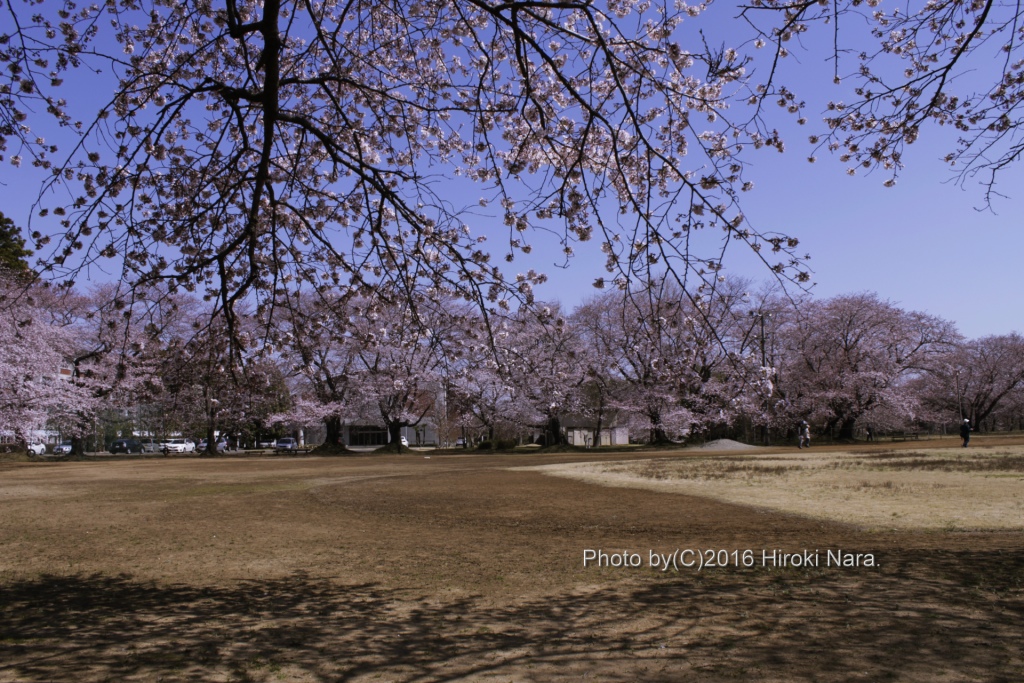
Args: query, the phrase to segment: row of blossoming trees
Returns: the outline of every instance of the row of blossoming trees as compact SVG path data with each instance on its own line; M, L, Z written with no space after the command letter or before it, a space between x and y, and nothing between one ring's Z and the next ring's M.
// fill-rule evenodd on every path
M693 435L784 435L802 418L822 431L847 440L869 426L877 431L941 426L967 416L986 429L1017 427L1024 396L1024 339L1015 334L966 340L948 320L903 309L870 293L795 302L774 292L751 292L746 282L726 282L693 298L668 279L631 293L606 291L568 313L556 305L534 305L502 319L483 320L471 307L421 305L420 309L377 302L340 311L322 301L301 316L291 338L306 340L291 357L304 381L297 385L295 419L306 423L322 417L330 424L371 420L386 425L395 438L401 428L427 419L490 438L543 433L546 444L561 440L567 418L597 431L612 424L628 427L632 437L648 441L678 440Z
M949 424L964 415L984 429L1015 428L1024 412L1024 339L1015 334L967 340L946 320L903 309L870 293L794 302L774 291L751 291L747 282L724 281L691 297L667 278L630 292L606 290L569 312L554 304L531 304L503 316L484 317L474 305L380 290L372 299L336 299L312 291L281 300L273 320L243 316L242 345L230 345L223 330L195 322L204 319L202 303L181 295L123 296L113 285L60 296L52 289L7 286L5 304L12 313L0 322L0 429L23 440L45 424L79 440L106 423L106 433L79 447L103 447L112 436L133 434L212 436L223 431L249 439L276 427L324 425L328 444L338 444L345 423L385 427L396 446L403 427L433 423L443 443L459 435L490 439L542 438L546 444L562 442L567 420L591 430L596 440L606 426L628 427L631 438L656 442L708 435L782 439L798 420L807 419L819 432L850 439L869 426L877 431Z
M203 307L191 298L152 291L126 291L113 284L95 287L86 292L34 285L26 272L0 271L0 418L0 435L7 441L25 442L40 439L43 432L72 440L76 452L105 449L114 437L140 435L165 436L170 434L209 435L225 428L250 432L261 427L265 417L290 405L286 385L276 364L257 356L232 359L227 353L228 344L216 328L198 326Z

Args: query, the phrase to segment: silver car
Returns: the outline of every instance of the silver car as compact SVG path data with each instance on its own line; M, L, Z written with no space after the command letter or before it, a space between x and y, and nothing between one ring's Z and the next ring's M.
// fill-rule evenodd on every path
M275 450L280 452L283 451L294 451L298 450L298 442L293 438L286 437L277 439Z
M142 444L142 453L156 453L161 451L163 446L162 442L157 441L151 438L141 438L137 440Z
M54 455L70 455L72 451L72 441L63 441L54 447L53 451Z

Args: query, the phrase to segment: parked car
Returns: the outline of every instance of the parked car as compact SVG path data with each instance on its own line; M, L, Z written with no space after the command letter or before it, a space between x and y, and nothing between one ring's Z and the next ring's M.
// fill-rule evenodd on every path
M145 453L156 453L162 451L162 442L149 438L141 438L137 440L141 443L144 454Z
M53 451L54 455L67 455L71 454L72 450L72 441L63 441L54 447Z
M215 444L215 452L223 452L229 449L226 439L219 439ZM207 449L207 440L203 439L195 446L195 450L199 452L205 452Z
M34 455L39 456L46 454L46 448L45 444L41 443L33 443L27 445L28 452Z
M275 450L279 452L284 451L297 451L299 447L296 439L289 437L284 437L276 440Z
M139 441L135 439L118 439L111 443L108 451L113 454L122 453L137 453L141 454L143 451L143 444Z
M164 440L161 444L161 450L165 453L190 453L196 451L196 444L190 440L185 438L171 438Z
M268 437L262 437L257 440L257 448L275 448L276 444L276 440L272 438Z

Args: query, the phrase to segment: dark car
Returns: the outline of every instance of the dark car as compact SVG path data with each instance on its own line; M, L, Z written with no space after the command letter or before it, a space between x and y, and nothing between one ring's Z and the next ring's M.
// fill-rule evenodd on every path
M144 449L143 444L139 441L135 439L121 439L113 441L108 451L113 454L122 453L142 453Z

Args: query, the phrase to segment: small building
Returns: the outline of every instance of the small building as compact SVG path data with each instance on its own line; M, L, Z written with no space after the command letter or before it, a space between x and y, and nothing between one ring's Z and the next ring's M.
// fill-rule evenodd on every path
M602 421L600 432L598 436L599 443L595 443L595 432L597 428L597 421L593 419L579 416L569 416L563 420L562 425L567 444L584 447L629 445L629 432L626 426L618 426L615 419Z
M377 447L386 445L388 441L388 433L385 427L376 425L356 424L344 424L342 428L341 438L345 446L370 446ZM401 433L407 440L410 446L436 446L438 442L438 431L436 426L427 422L422 422L418 425L403 427Z

